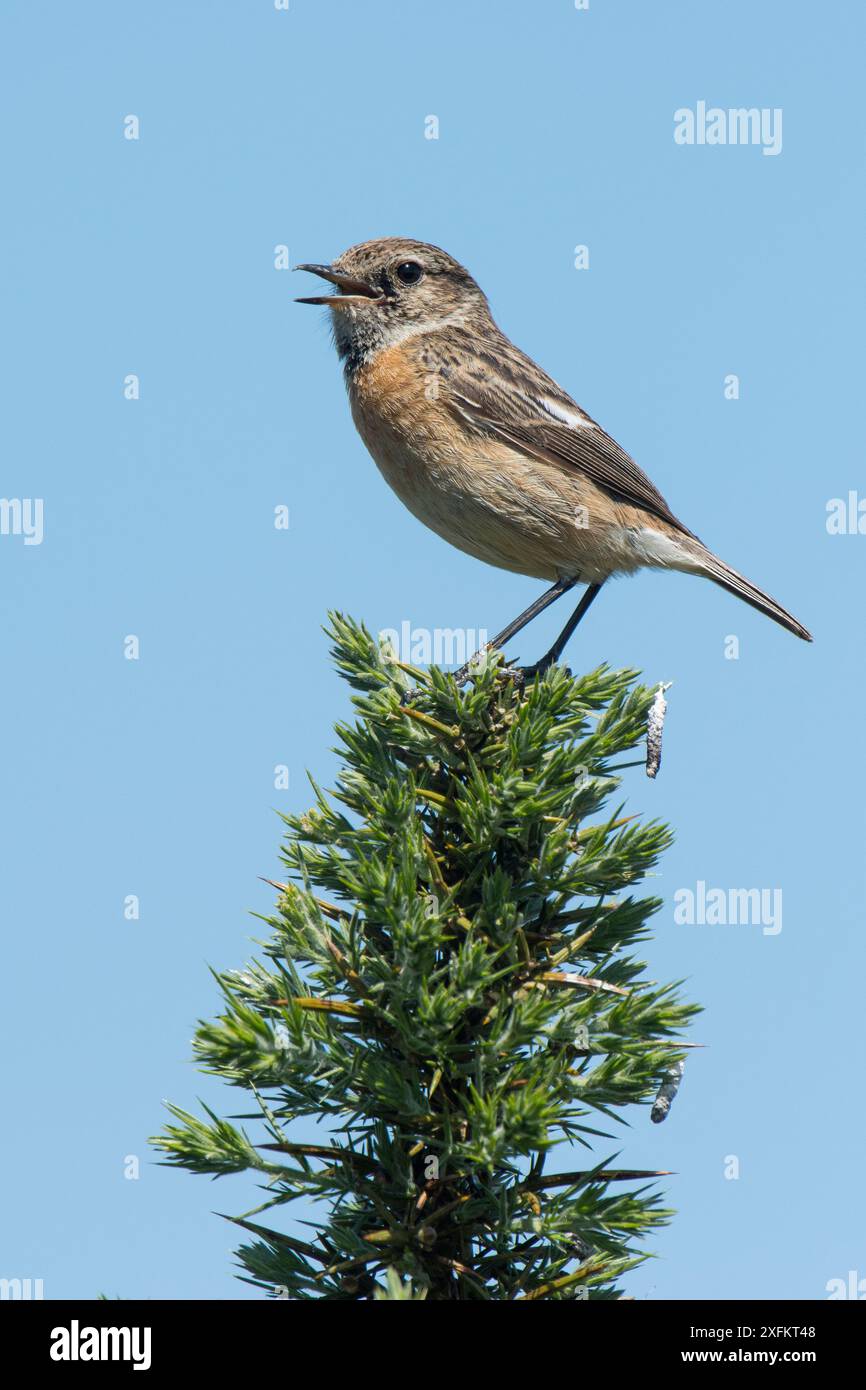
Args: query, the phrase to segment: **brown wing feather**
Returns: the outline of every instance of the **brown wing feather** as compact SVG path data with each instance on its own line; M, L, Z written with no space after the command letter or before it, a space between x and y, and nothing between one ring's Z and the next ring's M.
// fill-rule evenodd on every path
M665 520L684 534L697 539L673 513L660 492L626 452L551 378L501 334L483 340L465 330L452 331L437 370L447 383L439 396L466 420L544 461L580 468L592 481L620 500L642 508ZM573 426L557 420L542 404L543 399L586 422Z

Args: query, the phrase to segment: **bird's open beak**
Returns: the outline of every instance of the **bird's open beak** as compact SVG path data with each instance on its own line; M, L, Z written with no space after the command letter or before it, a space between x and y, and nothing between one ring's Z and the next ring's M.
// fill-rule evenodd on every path
M313 264L300 264L294 269L310 272L334 284L341 293L297 299L296 302L317 305L327 305L331 307L361 303L383 303L385 297L380 291L361 280L336 270L329 265Z

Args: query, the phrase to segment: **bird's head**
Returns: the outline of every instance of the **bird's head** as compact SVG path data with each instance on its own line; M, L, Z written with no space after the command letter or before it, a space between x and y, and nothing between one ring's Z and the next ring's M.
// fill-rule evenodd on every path
M329 264L302 264L297 269L311 272L334 284L334 293L301 299L297 302L329 306L336 345L341 357L360 361L407 337L435 329L444 323L477 322L490 318L486 297L468 271L452 257L436 246L405 238L382 238L355 245Z

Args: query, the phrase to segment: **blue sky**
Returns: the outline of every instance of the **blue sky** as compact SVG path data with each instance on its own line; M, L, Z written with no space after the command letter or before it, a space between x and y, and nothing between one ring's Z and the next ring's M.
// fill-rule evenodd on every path
M635 1297L825 1298L828 1280L866 1275L861 1098L864 858L861 613L866 535L827 533L827 503L862 490L862 14L848 4L785 0L646 3L466 1L292 0L288 13L263 0L9 3L4 8L0 66L6 202L1 496L44 501L42 544L0 533L0 638L4 652L0 910L3 920L3 1277L42 1277L46 1296L255 1297L231 1276L232 1229L211 1214L253 1205L251 1184L207 1181L155 1166L145 1138L162 1124L161 1098L236 1111L238 1095L195 1072L188 1060L193 1023L218 1006L208 967L241 966L272 895L282 811L306 806L305 767L326 784L334 770L331 725L349 709L320 628L329 606L348 610L371 627L499 628L538 593L538 583L483 567L424 530L390 493L354 433L322 312L294 305L306 278L274 269L274 247L287 244L292 262L326 260L367 237L400 233L444 245L476 274L502 326L638 459L688 526L805 621L817 638L809 648L713 586L681 575L641 575L606 588L567 652L575 669L606 661L672 682L661 776L627 783L629 809L670 820L678 837L650 888L667 899L647 954L653 979L681 978L704 1007L680 1095L664 1126L638 1113L620 1148L628 1165L676 1169L666 1194L679 1213L629 1287ZM698 105L782 109L782 151L674 143L674 111ZM676 923L674 894L697 886L782 890L782 929ZM565 619L557 607L511 649L533 660ZM574 246L589 247L589 269L574 269ZM140 399L124 399L127 375L139 376ZM139 117L140 139L124 139L126 116ZM138 1180L123 1177L127 1155L141 1160ZM272 523L278 505L291 511L287 532ZM140 898L138 921L123 916L129 894ZM139 660L124 659L127 636L139 638ZM427 116L438 116L439 139L424 139ZM289 767L288 790L273 785L278 764Z

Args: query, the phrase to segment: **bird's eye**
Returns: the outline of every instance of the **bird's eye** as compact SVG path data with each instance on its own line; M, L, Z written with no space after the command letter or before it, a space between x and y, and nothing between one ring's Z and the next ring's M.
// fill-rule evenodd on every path
M396 274L399 281L405 285L410 285L415 284L423 277L423 267L418 263L413 261L409 261L399 265L396 270Z

